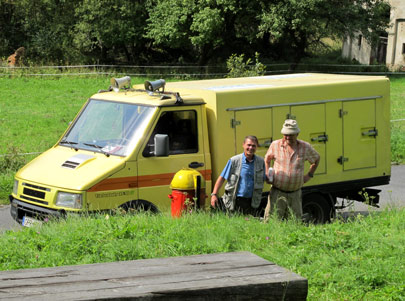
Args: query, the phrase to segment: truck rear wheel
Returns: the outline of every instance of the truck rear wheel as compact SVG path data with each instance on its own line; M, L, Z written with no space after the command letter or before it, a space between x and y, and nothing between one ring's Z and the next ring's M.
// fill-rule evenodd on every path
M302 208L303 210L303 221L316 224L320 224L329 222L334 215L334 209L332 203L326 198L328 197L318 193L311 193L303 196Z

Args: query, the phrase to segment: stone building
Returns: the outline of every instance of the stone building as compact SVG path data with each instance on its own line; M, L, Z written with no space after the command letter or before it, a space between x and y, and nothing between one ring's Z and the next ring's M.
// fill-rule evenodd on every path
M361 33L356 33L353 39L347 38L344 40L342 50L342 56L354 60L356 60L362 64L372 64L374 63L385 64L392 69L398 69L405 65L405 0L388 0L391 6L390 17L390 25L386 33L382 34L378 45L373 49L367 41L366 41Z
M395 69L400 67L405 66L405 0L390 0L391 7L390 18L390 27L388 30L388 43L387 48L386 63L390 68Z

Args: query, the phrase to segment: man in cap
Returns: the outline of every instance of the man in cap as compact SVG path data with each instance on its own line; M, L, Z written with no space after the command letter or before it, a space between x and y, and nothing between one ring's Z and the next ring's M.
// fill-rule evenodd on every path
M258 214L258 208L261 202L262 192L265 180L264 160L261 156L254 155L258 146L258 140L256 136L246 136L243 143L244 152L229 159L227 164L215 184L211 196L211 207L217 208L232 212L239 212L243 214L250 214L254 216ZM225 181L227 182L225 186L225 192L221 199L217 194Z
M274 161L273 169L274 173L273 180L265 215L266 220L268 217L268 212L276 212L280 218L287 218L290 210L299 221L302 217L302 198L301 187L313 177L320 160L320 156L316 150L309 143L297 139L300 130L296 120L286 119L282 129L283 138L272 142L267 152L265 158L266 174L268 177L269 168ZM307 174L304 175L304 165L305 161L309 161L311 165Z

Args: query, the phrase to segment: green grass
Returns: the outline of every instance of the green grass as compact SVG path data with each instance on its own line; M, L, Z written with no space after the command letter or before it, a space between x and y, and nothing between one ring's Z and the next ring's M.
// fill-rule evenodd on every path
M253 218L238 216L230 218L221 214L189 214L176 220L166 215L149 215L145 214L120 216L99 215L94 218L83 218L71 217L58 223L50 223L32 228L25 228L19 232L8 231L0 237L0 270L46 267L164 257L239 251L249 251L290 270L308 279L309 285L309 300L405 300L405 210L393 209L370 215L366 217L360 216L349 222L336 221L326 225L304 225L293 221L281 222L272 218L267 225Z
M391 120L405 119L405 79L403 78L391 78ZM391 139L392 157L392 161L395 162L403 163L405 159L405 120L404 121L392 122L391 127Z

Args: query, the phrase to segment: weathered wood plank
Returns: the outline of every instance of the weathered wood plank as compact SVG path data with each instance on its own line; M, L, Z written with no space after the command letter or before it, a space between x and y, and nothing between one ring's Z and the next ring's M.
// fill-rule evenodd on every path
M202 300L216 300L231 299L246 300L254 298L258 300L306 300L308 288L307 280L300 276L248 252L214 254L153 259L59 267L8 271L0 272L0 299L37 300L55 299L59 300L132 299L153 300L158 299L173 300L177 299Z

